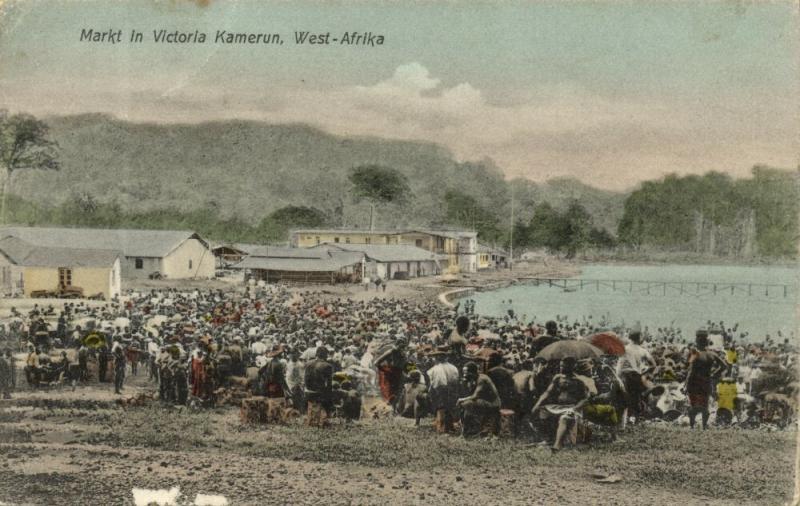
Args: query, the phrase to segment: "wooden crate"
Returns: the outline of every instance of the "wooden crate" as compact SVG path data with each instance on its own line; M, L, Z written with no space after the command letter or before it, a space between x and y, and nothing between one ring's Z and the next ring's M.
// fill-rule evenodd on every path
M242 400L240 411L240 421L244 424L266 424L268 420L267 415L268 404L266 397L254 396Z

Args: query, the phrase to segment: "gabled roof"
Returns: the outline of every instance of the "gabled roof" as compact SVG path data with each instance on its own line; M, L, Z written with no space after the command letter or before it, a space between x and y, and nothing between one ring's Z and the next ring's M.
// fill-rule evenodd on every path
M305 234L309 235L320 234L353 234L376 235L394 235L402 232L404 230L388 229L380 229L370 230L367 228L363 229L353 228L329 228L325 229L295 229L290 231L291 234Z
M121 252L112 250L69 248L35 246L16 237L8 236L0 240L0 252L8 258L13 264L29 267L110 267L121 256Z
M9 236L16 237L35 246L52 247L61 247L83 249L100 249L121 251L125 257L162 257L166 256L186 241L194 237L208 247L208 243L195 233L191 231L112 229L61 228L49 227L12 227L0 227L0 237Z
M258 246L250 249L248 253L252 257L286 258L305 258L309 259L322 258L324 255L318 250L303 248L268 246Z
M398 233L418 233L443 237L454 238L452 239L472 238L477 237L477 232L465 230L439 230L423 229L407 229Z
M455 238L462 238L477 237L477 232L465 230L436 230L421 228L382 229L375 230L350 228L334 229L329 228L327 229L296 229L291 231L292 234L304 234L308 235L321 234L353 234L376 235L400 235L406 233L418 233Z
M355 255L349 252L334 252L320 251L321 254L311 258L269 257L250 256L233 266L234 268L297 272L337 272L344 268L360 263L363 255L359 254Z
M370 259L380 262L434 261L440 259L436 254L427 250L410 245L379 245L357 244L335 244L325 243L310 249L326 249L330 251L341 250L339 251L359 252L364 254Z

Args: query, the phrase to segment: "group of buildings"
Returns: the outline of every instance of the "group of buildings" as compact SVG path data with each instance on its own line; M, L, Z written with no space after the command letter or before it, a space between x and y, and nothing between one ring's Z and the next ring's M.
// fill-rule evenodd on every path
M403 279L449 273L469 272L506 266L505 252L478 244L476 232L460 230L438 230L416 229L370 231L356 229L304 229L291 231L289 247L240 244L212 244L192 231L127 230L30 227L0 227L0 294L55 295L67 293L77 296L111 298L121 293L123 281L148 278L199 279L214 277L217 269L242 269L247 277L271 282L329 284L343 282L358 283L366 278Z

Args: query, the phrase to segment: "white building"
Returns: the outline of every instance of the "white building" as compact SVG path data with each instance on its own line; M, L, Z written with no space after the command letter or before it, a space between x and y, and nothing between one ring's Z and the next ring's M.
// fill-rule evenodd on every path
M155 272L168 279L183 279L210 278L214 276L215 268L215 259L207 242L194 232L188 231L113 229L60 228L48 227L2 227L0 231L0 237L15 237L35 246L54 248L70 248L88 250L111 250L123 252L122 277L126 279L146 278Z
M263 246L248 247L248 255L231 268L244 270L248 277L270 283L313 284L358 283L364 271L364 257L362 253L320 248L294 248Z
M330 251L344 251L364 254L365 260L365 268L364 275L372 278L377 277L383 279L412 278L440 274L442 269L439 261L445 257L415 246L401 244L393 245L339 244L324 244L310 249L326 249Z

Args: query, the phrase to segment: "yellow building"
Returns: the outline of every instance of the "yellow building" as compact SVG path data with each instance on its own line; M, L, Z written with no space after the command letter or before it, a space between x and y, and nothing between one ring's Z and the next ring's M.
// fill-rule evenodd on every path
M490 259L490 254L486 252L478 252L478 270L488 269L492 267Z
M305 248L325 244L408 245L423 249L438 255L443 259L440 263L444 271L449 273L466 272L475 272L478 268L477 245L477 233L472 231L454 230L405 229L397 230L376 230L372 231L357 229L300 229L291 232L290 242L293 247Z
M507 261L507 253L502 250L483 245L478 245L478 270L505 268L508 266Z
M5 237L0 242L0 289L7 294L21 294L28 297L35 292L56 292L66 289L77 290L85 296L101 296L105 299L110 299L121 294L121 252L110 250L100 250L42 247L32 245L15 237Z

